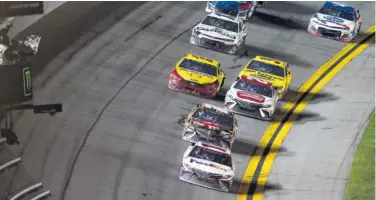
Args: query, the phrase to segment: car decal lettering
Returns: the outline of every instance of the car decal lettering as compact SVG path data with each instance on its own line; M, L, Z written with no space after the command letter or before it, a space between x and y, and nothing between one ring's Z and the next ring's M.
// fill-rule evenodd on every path
M265 97L262 96L258 94L254 93L252 93L244 91L239 91L238 90L237 95L239 98L248 100L258 103L263 103L265 101Z

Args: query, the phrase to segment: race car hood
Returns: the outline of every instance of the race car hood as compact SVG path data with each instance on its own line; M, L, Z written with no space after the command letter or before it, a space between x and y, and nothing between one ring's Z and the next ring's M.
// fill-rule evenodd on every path
M261 104L259 105L273 104L274 102L272 98L259 94L246 91L237 89L235 88L231 88L228 92L228 94L232 95L236 100L240 100L245 101L250 103Z
M209 74L193 71L179 67L177 67L176 70L177 73L185 80L193 82L200 84L207 84L215 82L218 78L219 77L209 75Z
M202 159L200 159L192 157L188 157L187 159L187 163L191 166L194 171L194 169L202 171L209 173L222 174L228 174L233 173L233 171L230 167L217 163Z
M355 22L351 21L341 18L333 16L327 15L320 13L316 13L317 19L322 23L327 26L339 29L349 28L350 30L354 28L355 26Z
M233 128L222 124L210 122L208 121L204 121L200 119L194 118L193 119L191 125L196 128L196 131L214 131L220 133L220 131L232 132L231 131L232 129Z
M223 29L215 27L202 24L200 24L194 28L202 34L208 35L212 37L220 38L226 40L236 40L237 38L237 34L233 32Z
M242 73L241 75L249 76L253 76L254 77L259 78L272 83L274 87L275 86L283 86L284 82L284 78L271 74L259 71L249 69L245 69Z

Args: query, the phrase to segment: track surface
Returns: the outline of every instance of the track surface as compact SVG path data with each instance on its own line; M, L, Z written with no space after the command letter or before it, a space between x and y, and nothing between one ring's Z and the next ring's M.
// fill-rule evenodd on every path
M178 59L189 52L219 60L227 75L225 88L229 86L245 63L254 55L264 55L285 60L289 62L293 71L293 89L298 87L322 64L343 47L343 43L311 36L305 31L309 16L319 8L322 2L272 2L248 23L248 37L246 44L248 55L232 56L192 46L188 42L192 26L205 16L204 2L151 2L134 11L121 20L106 33L92 42L79 52L43 86L36 91L35 101L40 103L55 101L64 103L64 112L54 118L47 116L36 116L26 112L17 121L16 129L22 143L22 152L19 147L12 149L17 153L23 154L25 166L32 175L50 189L53 194L53 199L61 199L65 194L65 199L125 199L133 200L146 199L150 200L187 199L235 199L235 194L221 193L178 181L181 158L188 144L180 139L182 127L178 124L196 103L205 102L222 105L222 100L208 101L167 90L168 75ZM232 189L235 193L250 157L268 123L239 116L240 131L233 151L236 164L236 176L238 180ZM374 7L362 2L356 3L362 12L365 19L363 29L367 28L372 22L369 16ZM319 117L319 113L303 114L298 120L302 122L312 120ZM75 158L84 140L85 144L76 161ZM316 101L331 100L324 97Z
M277 191L267 191L263 199L270 200L276 199L281 200L298 200L302 199L307 200L344 200L345 188L351 168L353 160L353 156L368 120L375 107L375 50L374 45L368 47L365 51L352 60L325 88L324 92L332 95L333 101L322 102L318 104L310 104L307 108L308 111L319 111L324 120L316 121L312 121L302 124L297 124L292 128L283 145L294 152L293 156L283 156L284 152L276 159L272 170L268 180L272 182L278 182L283 186L283 190ZM311 141L311 143L305 143L301 141Z

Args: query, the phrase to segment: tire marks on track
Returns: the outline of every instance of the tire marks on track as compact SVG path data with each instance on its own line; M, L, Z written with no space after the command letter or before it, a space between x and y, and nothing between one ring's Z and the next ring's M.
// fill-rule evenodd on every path
M90 134L96 125L99 121L104 112L120 93L128 84L131 81L145 69L148 64L162 52L173 42L186 33L192 29L195 25L199 23L199 21L192 26L187 29L186 29L174 37L169 41L160 49L142 66L132 75L125 82L110 99L104 106L100 111L99 115L96 118L94 122L89 129L85 135L83 140L79 146L78 150L75 156L74 157L69 169L68 170L68 175L64 184L64 187L62 191L61 199L64 200L69 184L70 184L74 169L80 155L84 146L85 146L87 140ZM132 35L134 37L141 32L151 25L155 23L158 20L162 18L162 16L157 16L157 17L153 19L153 20L142 27ZM129 36L129 39L124 39L128 41L133 38Z

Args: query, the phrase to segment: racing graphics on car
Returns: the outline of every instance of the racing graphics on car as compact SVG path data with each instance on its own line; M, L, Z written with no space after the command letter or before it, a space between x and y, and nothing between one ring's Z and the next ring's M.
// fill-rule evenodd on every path
M243 75L242 77L233 83L230 89L226 94L224 106L228 109L235 113L248 116L262 119L267 120L271 120L274 113L278 98L277 93L271 83L252 76L247 76Z
M200 141L204 141L211 144L225 148L231 148L235 138L237 130L237 125L236 120L233 113L226 111L228 110L220 109L220 110L213 106L209 104L200 104L190 112L184 125L184 131L183 129L182 139L189 142L195 143Z
M333 2L326 2L320 9L320 10L311 17L309 25L307 29L309 33L314 35L332 39L339 40L345 42L350 42L359 34L362 21L362 18L360 17L359 10L353 7L346 5Z
M231 186L233 181L234 173L234 164L233 164L230 151L219 147L204 143L199 142L191 146L189 146L185 152L183 157L181 169L179 179L186 182L194 184L213 189L220 190L225 192L229 192Z

